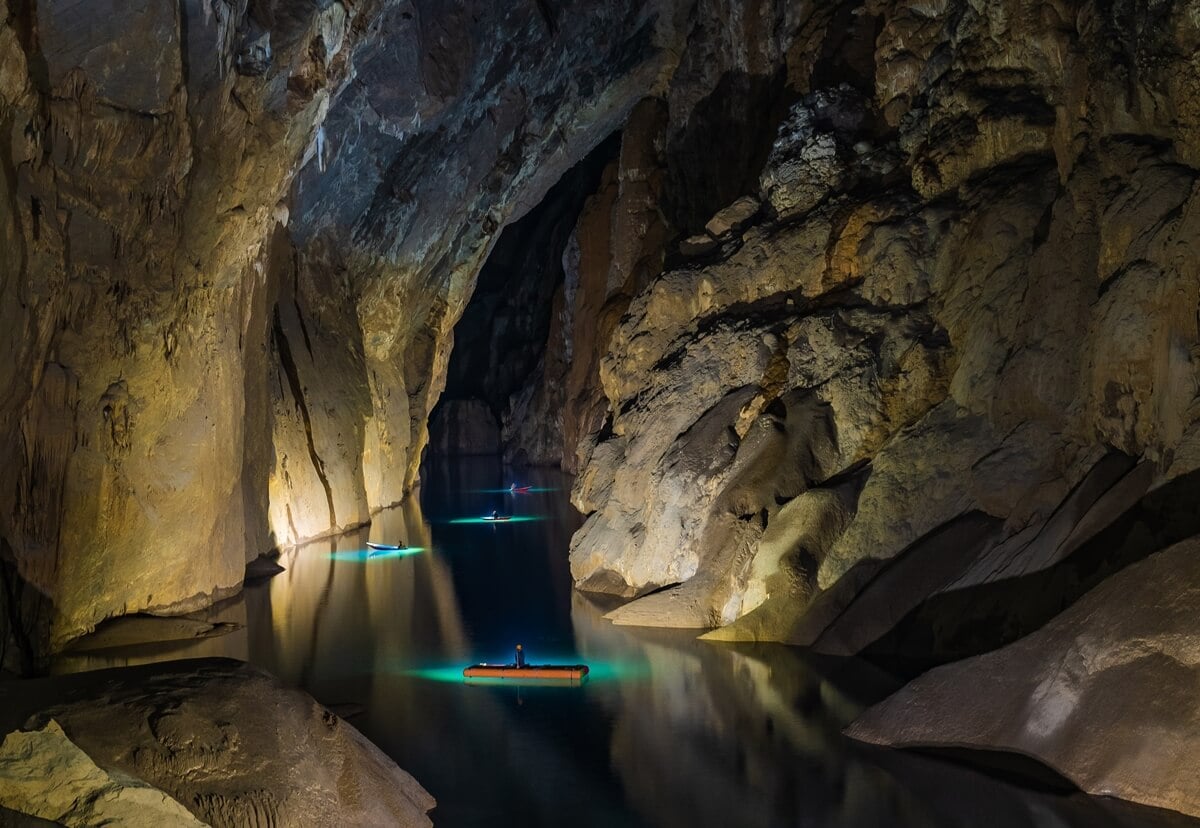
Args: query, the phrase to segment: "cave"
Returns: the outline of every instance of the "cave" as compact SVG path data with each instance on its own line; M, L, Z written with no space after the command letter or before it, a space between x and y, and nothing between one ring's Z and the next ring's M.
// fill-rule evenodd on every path
M1200 256L1199 14L1193 2L652 0L644 3L208 0L126 5L0 1L0 707L0 825L415 826L1153 826L1200 826L1200 647Z

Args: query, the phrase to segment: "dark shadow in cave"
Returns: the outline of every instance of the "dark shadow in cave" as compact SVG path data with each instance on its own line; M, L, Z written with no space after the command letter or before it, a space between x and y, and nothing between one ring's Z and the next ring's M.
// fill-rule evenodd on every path
M1200 497L1200 469L1179 477L1150 492L1062 561L1042 571L931 596L910 612L888 632L861 650L861 655L893 671L912 677L935 666L1000 648L1040 628L1109 576L1178 542L1200 533L1200 511L1194 507Z
M446 387L430 418L430 452L437 454L499 454L503 449L501 433L513 397L531 384L540 382L552 315L564 282L563 255L587 198L598 189L605 167L618 156L621 134L614 133L564 175L529 213L503 230L481 271L474 293L454 331L454 346L448 366Z
M49 637L49 622L53 612L53 605L50 599L33 584L21 576L8 540L0 537L0 675L7 671L22 675L35 675L45 671Z
M670 140L667 150L667 181L664 209L671 225L689 235L702 232L705 224L715 213L741 197L758 191L758 178L764 167L779 126L795 96L787 91L785 73L780 71L770 75L753 75L733 71L723 76L713 91L696 105L683 129Z

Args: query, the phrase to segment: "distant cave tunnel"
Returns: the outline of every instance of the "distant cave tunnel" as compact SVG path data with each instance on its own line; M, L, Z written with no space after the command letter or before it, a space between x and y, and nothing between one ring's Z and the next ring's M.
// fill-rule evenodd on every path
M561 377L547 370L547 357L560 366L569 362L561 334L551 343L556 314L562 314L567 283L563 258L586 201L598 188L605 170L619 153L620 133L610 136L568 172L546 194L540 203L522 218L505 228L480 273L474 293L454 331L454 346L448 367L446 388L430 419L430 453L436 455L502 455L508 461L524 465L560 465L563 455L561 412L554 404Z

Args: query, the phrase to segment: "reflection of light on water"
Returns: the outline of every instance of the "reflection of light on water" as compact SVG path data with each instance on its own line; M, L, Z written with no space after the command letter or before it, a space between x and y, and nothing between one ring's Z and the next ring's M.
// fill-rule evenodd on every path
M589 683L591 677L585 676L581 678L564 678L560 679L542 678L495 678L491 677L485 678L478 677L464 678L463 683L470 686L505 686L521 688L528 687L547 687L580 688Z
M510 488L491 488L471 489L470 492L475 493L500 494L519 494L542 493L548 493L560 491L557 487L535 487L526 488L521 486L516 492Z
M325 556L332 560L339 561L365 562L413 556L426 550L422 547L408 547L403 549L389 550L383 550L361 549L330 552Z
M571 664L586 663L589 668L586 684L638 681L649 677L651 673L649 663L642 660L596 660L585 661L577 655L550 656L537 658L537 664ZM400 675L429 681L460 684L466 682L462 670L470 664L459 663L450 665L438 664L414 667L394 666L394 671ZM523 684L525 680L501 679L470 679L469 683L487 683L499 686ZM579 681L549 680L548 685L579 686ZM507 664L504 657L491 660L471 663Z
M495 525L510 523L516 523L540 521L546 519L542 516L538 515L514 515L502 520L495 520L482 517L467 517L450 519L447 522L451 524L472 524Z
M462 683L464 665L449 665L451 666L428 667L404 670L399 671L400 675L438 682L449 683Z

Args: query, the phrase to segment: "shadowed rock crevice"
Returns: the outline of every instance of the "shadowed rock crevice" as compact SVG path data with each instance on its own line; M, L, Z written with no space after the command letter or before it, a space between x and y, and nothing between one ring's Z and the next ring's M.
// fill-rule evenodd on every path
M710 94L696 104L682 128L670 138L666 148L666 181L663 211L670 225L689 235L700 233L713 214L753 189L769 153L772 138L790 103L783 67L767 75L751 75L744 72L732 72L723 76Z
M328 505L329 527L338 527L336 516L332 490L322 461L317 452L314 440L311 418L309 413L304 390L300 382L296 366L291 354L290 345L284 332L277 308L274 319L274 340L284 374L287 379L292 400L303 421L309 457L323 487ZM305 340L311 357L311 347L305 332Z
M886 634L861 649L862 654L884 662L904 665L911 674L943 663L994 650L1036 631L1110 576L1185 539L1200 535L1200 517L1193 505L1200 494L1200 472L1190 472L1151 491L1061 561L1039 572L939 593L910 612Z

